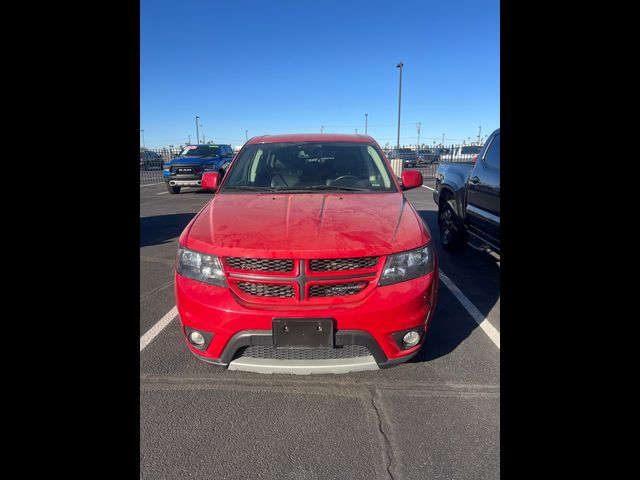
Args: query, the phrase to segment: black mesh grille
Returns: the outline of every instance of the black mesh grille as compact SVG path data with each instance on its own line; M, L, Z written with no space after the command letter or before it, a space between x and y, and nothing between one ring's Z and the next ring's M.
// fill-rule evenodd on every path
M362 257L358 258L326 259L319 259L309 260L311 271L321 272L347 270L351 270L368 268L372 268L378 263L379 257Z
M236 359L243 356L254 358L284 360L315 360L338 359L364 357L372 354L369 351L365 346L359 345L349 345L333 348L326 347L304 348L276 348L266 345L243 347L238 350L235 356Z
M279 297L281 298L294 297L294 289L292 285L269 284L265 283L243 282L237 282L238 287L246 293L251 295L265 297Z
M367 286L368 282L355 282L351 283L328 284L312 285L309 289L309 297L319 297L340 296L353 295L359 293Z
M170 168L171 173L184 174L189 174L200 173L204 170L203 169L201 165L175 165ZM192 171L187 171L179 172L179 169L189 169Z
M239 257L227 257L226 259L231 268L243 270L268 271L281 272L289 272L293 270L294 266L294 260L266 259L245 258Z

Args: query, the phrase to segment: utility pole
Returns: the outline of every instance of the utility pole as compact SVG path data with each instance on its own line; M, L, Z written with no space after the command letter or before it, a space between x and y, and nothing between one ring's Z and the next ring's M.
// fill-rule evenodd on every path
M144 130L143 129L141 130L142 138L143 148L145 148Z
M365 135L369 134L368 133L368 113L365 113Z
M397 139L397 149L401 148L400 147L400 130L401 108L401 96L402 82L402 78L403 62L401 62L395 67L400 69L399 82L399 93L398 112L398 116Z
M480 144L481 136L481 126L479 126L478 142L478 144Z
M417 152L419 151L420 147L420 138L421 122L419 122L416 124L417 130Z
M196 125L197 137L197 141L198 145L200 143L199 132L198 125L199 127L199 116L196 116Z

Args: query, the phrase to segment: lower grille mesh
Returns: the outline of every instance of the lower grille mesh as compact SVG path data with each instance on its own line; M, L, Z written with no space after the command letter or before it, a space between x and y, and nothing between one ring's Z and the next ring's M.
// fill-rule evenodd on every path
M276 348L266 345L243 347L237 351L235 358L246 357L265 359L286 360L316 360L339 359L363 357L371 355L370 351L364 346L360 345L349 345L332 348L326 347L304 348Z
M278 297L283 298L294 297L294 289L292 285L270 284L266 283L244 282L237 282L238 287L246 293L250 295L265 297Z
M368 282L351 282L353 283L325 284L312 285L309 289L309 297L319 297L342 296L354 295L360 292L367 286Z

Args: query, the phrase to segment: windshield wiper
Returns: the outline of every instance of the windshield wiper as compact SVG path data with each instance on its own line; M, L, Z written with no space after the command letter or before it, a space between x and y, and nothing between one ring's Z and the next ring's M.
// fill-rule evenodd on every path
M277 189L270 187L250 186L248 185L241 185L237 186L228 186L224 188L224 191L235 190L256 191L273 192Z
M371 191L367 188L351 187L346 186L326 185L314 185L310 186L289 187L290 190L331 190L354 191ZM277 191L281 191L287 189L287 187L279 187Z

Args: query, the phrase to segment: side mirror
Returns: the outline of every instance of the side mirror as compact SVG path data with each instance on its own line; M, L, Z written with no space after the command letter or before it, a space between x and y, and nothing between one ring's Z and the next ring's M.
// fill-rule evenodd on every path
M201 187L205 190L209 190L216 191L218 187L219 179L219 172L204 172L202 178Z
M402 190L407 190L415 188L422 186L423 182L423 176L419 171L415 170L404 170L401 177L402 181Z

